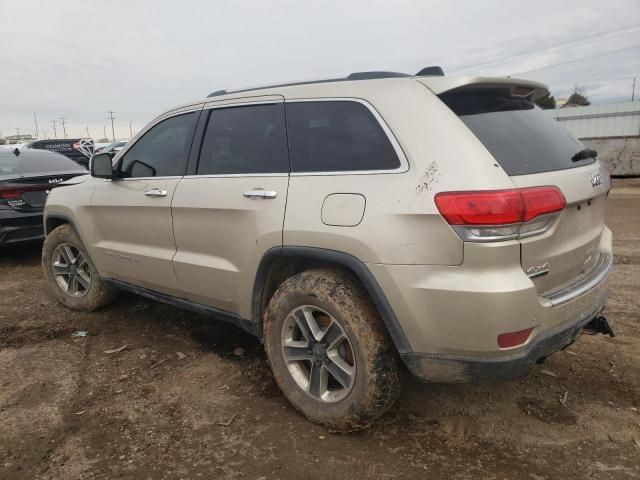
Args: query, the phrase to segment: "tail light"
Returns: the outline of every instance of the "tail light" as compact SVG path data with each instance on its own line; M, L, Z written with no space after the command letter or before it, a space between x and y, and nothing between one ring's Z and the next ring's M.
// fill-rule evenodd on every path
M552 225L559 212L566 206L566 201L561 191L554 186L488 191L441 192L435 195L435 203L440 213L463 240L481 242L505 240L530 236L544 232Z
M72 147L76 150L80 151L81 150L81 146L79 142L74 142L76 143L73 143Z
M15 200L20 199L23 193L30 191L38 191L47 190L52 187L46 185L24 185L26 186L0 187L0 199L5 200Z

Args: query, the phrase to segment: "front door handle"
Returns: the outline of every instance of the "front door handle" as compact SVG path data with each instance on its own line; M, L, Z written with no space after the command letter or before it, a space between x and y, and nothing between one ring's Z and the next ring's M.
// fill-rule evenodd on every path
M243 196L250 198L273 199L277 197L277 192L272 190L265 190L261 188L256 188L244 192Z
M144 193L145 195L151 197L163 197L167 196L167 192L168 191L155 188L151 188L153 189L147 190Z

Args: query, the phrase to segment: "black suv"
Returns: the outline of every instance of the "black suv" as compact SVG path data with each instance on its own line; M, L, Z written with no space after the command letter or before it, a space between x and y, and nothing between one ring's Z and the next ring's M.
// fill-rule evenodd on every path
M89 160L94 153L95 148L93 139L87 138L77 138L75 139L58 139L36 140L25 144L23 148L46 150L59 153L69 158L84 167L88 168Z

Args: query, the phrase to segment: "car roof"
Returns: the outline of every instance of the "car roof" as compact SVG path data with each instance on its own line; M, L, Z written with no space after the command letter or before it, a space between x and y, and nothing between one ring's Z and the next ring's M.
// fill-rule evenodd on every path
M383 91L398 83L411 82L419 82L437 95L460 88L471 86L517 86L529 88L533 99L543 97L548 91L547 85L530 80L507 77L464 76L424 75L410 75L397 72L358 72L343 78L334 78L286 83L230 90L218 90L211 93L206 98L180 105L172 108L160 115L164 117L167 113L210 102L221 102L254 97L275 96L291 99L308 97L337 96L354 97L354 91L362 87L363 91ZM430 66L420 72L434 68Z

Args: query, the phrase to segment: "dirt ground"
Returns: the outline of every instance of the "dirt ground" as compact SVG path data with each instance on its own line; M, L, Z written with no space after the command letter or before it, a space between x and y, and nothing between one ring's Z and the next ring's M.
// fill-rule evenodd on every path
M460 479L640 479L640 180L618 181L608 203L608 223L615 235L615 261L607 316L617 319L620 335L615 339L585 335L572 347L556 354L521 381L495 385L422 385L407 376L402 397L395 407L371 428L356 434L337 435L308 422L288 405L273 382L259 341L233 327L124 293L114 305L90 315L67 310L55 301L41 275L39 244L0 250L0 479L201 479L451 478ZM88 331L88 337L73 337L77 331ZM124 351L105 353L126 345Z

